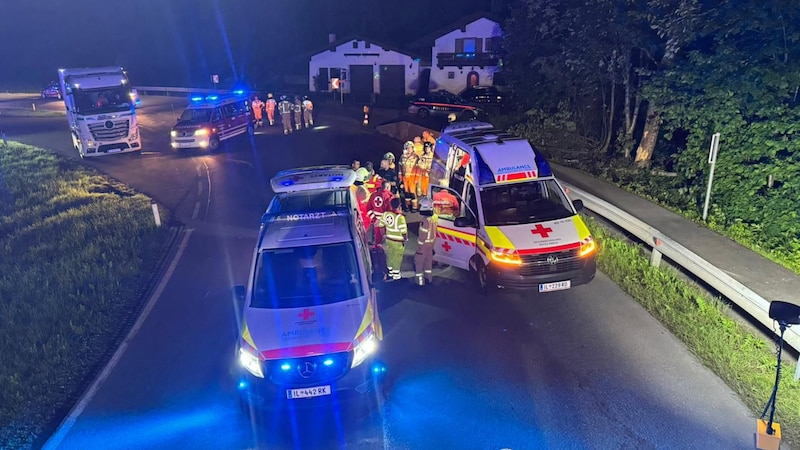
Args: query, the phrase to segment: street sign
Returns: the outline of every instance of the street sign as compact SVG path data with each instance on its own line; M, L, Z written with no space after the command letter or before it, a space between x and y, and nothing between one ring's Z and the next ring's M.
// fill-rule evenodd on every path
M212 83L217 84L219 84L219 75L213 74L215 75L211 75L211 79Z
M331 78L331 89L338 90L340 87L340 79L338 78Z

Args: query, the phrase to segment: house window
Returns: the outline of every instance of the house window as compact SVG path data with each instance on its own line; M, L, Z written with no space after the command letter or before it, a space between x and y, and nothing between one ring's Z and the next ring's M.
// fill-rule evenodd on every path
M353 49L358 49L358 41L353 41L352 46Z
M454 79L455 77L455 72L453 71L449 71L448 74L448 79Z
M456 40L456 53L463 54L473 54L482 52L482 39L478 38L461 38Z
M500 37L493 37L485 39L485 52L490 53L495 53L500 51L502 43Z
M365 49L369 49L371 46L372 45L368 42L365 42Z

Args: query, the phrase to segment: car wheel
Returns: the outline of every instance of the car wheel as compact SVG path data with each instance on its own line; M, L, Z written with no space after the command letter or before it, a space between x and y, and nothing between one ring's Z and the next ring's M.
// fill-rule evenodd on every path
M460 115L461 120L467 121L473 119L477 117L477 113L473 111L463 111Z
M430 114L428 110L424 108L422 108L417 113L420 118L427 118Z
M209 141L209 148L211 151L215 151L219 148L220 142L218 137L216 136L212 136Z
M480 258L475 258L475 269L470 270L472 276L475 281L476 289L482 294L486 295L490 293L491 287L489 283L485 264L483 262Z

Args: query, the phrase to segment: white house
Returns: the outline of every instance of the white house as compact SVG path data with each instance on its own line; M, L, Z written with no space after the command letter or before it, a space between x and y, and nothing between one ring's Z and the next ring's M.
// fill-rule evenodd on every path
M490 86L494 84L494 76L500 69L501 62L500 55L503 32L499 22L490 18L489 14L479 13L467 17L458 22L435 33L432 46L429 82L429 89L433 91L442 89L457 94L473 85ZM417 41L417 48L426 39ZM423 74L423 79L428 74Z
M309 64L309 91L314 92L333 92L330 79L339 78L342 92L358 101L372 101L377 96L384 98L399 98L416 93L419 81L419 65L420 59L413 55L378 43L374 41L353 36L340 40L331 35L329 45L325 50L311 56Z

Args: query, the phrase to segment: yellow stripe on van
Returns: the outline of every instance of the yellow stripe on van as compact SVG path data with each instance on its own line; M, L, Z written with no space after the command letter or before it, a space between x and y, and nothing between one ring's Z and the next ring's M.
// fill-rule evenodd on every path
M368 302L367 305L364 316L357 332L354 339L361 335L365 330L373 321L373 313L372 302Z
M466 241L471 242L475 239L475 235L470 234L459 231L448 227L438 226L437 229L438 232L456 237Z
M246 342L255 350L257 349L257 348L250 334L246 321L243 320L243 326L242 339Z
M492 246L497 247L508 249L515 249L515 246L513 244L502 232L499 227L493 226L486 226L485 230Z
M580 216L576 214L576 215L572 216L573 222L576 228L578 235L578 239L582 241L591 235L591 234L587 227Z

